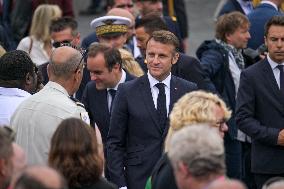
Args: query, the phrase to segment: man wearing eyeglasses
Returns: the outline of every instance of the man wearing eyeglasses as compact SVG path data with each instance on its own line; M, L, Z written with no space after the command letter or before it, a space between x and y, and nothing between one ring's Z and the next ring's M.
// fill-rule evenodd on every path
M78 89L82 79L83 73L83 65L81 53L76 49L66 46L55 48L52 53L50 61L47 68L49 77L49 81L42 90L25 100L16 110L11 119L11 126L17 134L16 137L16 143L20 145L27 153L27 158L28 164L46 164L47 161L51 138L54 132L61 121L67 118L74 117L81 119L89 124L89 118L83 104L72 98L72 96Z
M50 31L52 42L53 47L56 48L60 47L63 44L69 44L73 46L79 47L80 43L80 34L77 29L78 28L78 24L76 20L74 18L70 17L62 17L52 21L50 27ZM49 80L47 72L47 68L48 62L39 66L39 70L41 71L43 78L43 84L45 85Z

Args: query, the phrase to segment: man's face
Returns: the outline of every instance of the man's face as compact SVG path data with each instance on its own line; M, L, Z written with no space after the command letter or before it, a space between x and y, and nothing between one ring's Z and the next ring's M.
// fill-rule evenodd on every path
M156 41L154 39L150 39L147 45L146 53L147 67L150 73L153 77L159 81L163 81L170 73L172 65L173 64L175 64L178 58L178 53L175 52L174 47L173 45L164 44Z
M132 14L134 13L133 5L134 7L134 5L132 0L115 0L115 3L113 7L111 8L121 8L127 10Z
M80 35L78 34L77 36L73 36L72 33L72 32L71 28L67 28L63 30L58 32L52 32L51 35L52 40L54 41L53 44L60 43L64 42L63 43L67 42L70 43L75 46L79 46L80 44Z
M146 16L145 15L153 12L160 13L158 14L162 15L163 7L162 1L155 1L157 2L149 1L142 1L140 2L138 3L139 6L139 3L140 3L140 11L141 11L142 16Z
M111 88L116 86L117 82L116 75L118 74L119 70L119 66L118 64L113 67L111 71L107 68L104 56L102 53L98 53L97 56L93 57L88 57L87 60L87 67L90 72L91 81L92 80L96 82L96 88L99 90L103 90L107 88Z
M146 57L146 44L148 40L150 37L151 36L147 33L146 32L144 28L145 27L140 27L136 29L136 35L137 41L137 45L141 52L144 58Z
M127 38L127 34L118 34L120 35L110 36L99 36L98 38L100 43L103 43L114 48L122 48L123 46L126 42Z
M265 43L268 49L269 57L274 61L277 63L282 63L284 60L284 28L283 26L279 26L273 25L269 28L267 36L265 38Z
M229 33L226 37L228 45L229 44L233 46L237 49L242 49L247 47L248 40L250 39L249 26L248 24L247 24L242 27L237 28L234 33L230 34Z

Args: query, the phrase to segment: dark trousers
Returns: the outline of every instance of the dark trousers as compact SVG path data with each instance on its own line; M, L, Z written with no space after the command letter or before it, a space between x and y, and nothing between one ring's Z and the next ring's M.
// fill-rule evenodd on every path
M254 173L254 178L256 185L256 189L262 189L262 187L268 180L273 178L276 177L284 177L284 174L258 174Z
M251 171L251 143L245 142L241 142L242 152L242 165L241 180L245 183L248 188L249 189L255 189L256 187L255 180L254 182L254 177Z
M239 179L240 181L241 177L241 145L239 141L235 139L232 139L228 133L226 133L224 138L225 152L226 163L227 173L226 175L230 178Z

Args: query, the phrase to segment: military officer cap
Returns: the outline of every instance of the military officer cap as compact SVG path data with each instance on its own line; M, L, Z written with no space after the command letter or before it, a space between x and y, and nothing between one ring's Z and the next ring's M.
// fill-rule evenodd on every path
M91 27L95 29L97 36L101 36L111 34L127 33L129 27L131 23L131 21L129 18L118 16L104 16L95 19L90 23Z

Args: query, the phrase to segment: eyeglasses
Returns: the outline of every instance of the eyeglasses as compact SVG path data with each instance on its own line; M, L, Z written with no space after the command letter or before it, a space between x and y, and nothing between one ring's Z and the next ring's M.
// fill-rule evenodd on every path
M129 8L133 8L134 5L132 4L119 4L121 5L117 5L116 8L127 8L125 7Z
M219 129L219 131L224 131L226 129L226 125L225 125L228 120L225 118L222 119L217 121L213 124L214 127L218 127Z

